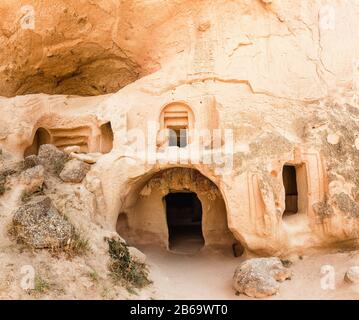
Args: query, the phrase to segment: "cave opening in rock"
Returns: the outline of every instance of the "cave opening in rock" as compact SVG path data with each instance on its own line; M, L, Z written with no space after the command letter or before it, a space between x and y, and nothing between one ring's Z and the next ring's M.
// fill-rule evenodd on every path
M114 136L111 124L111 122L108 122L100 126L101 136L101 144L100 149L101 153L108 153L112 150L113 146L113 142Z
M173 167L151 174L145 175L135 183L131 182L128 193L119 209L120 214L117 218L116 231L132 245L137 246L160 246L170 250L174 253L195 254L202 248L218 247L232 250L232 245L237 242L228 226L226 205L221 192L215 184L196 169L180 167Z
M291 165L286 165L283 167L283 171L282 173L283 177L283 181L285 192L285 206L284 215L289 215L293 214L298 213L298 192L297 175L297 171L295 166Z
M26 157L30 155L37 155L40 147L41 145L51 143L51 137L49 133L46 129L40 127L40 128L37 129L35 134L33 140L32 144L27 148L26 149L24 153L24 157Z
M174 251L189 252L195 252L204 246L204 239L202 231L202 205L195 192L171 192L164 197L169 237L169 249Z

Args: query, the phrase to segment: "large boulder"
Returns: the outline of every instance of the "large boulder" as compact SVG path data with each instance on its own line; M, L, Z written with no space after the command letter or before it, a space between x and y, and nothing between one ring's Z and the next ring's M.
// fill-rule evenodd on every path
M354 267L350 267L346 273L345 272L344 280L348 283L358 284L359 282L359 266L352 266Z
M245 261L239 265L235 271L233 279L234 283L234 287L237 292L246 294L248 296L258 298L270 296L279 292L279 285L277 281L281 282L291 277L291 271L283 266L281 260L275 257L270 258L256 258Z
M14 232L18 240L19 240L35 248L55 248L62 247L71 241L75 233L74 228L68 220L62 215L58 211L53 205L51 199L45 196L39 196L19 208L14 214L13 221Z
M73 160L68 161L65 165L59 176L65 182L79 183L83 180L87 173L90 169L90 165L82 161L75 159L71 159Z
M37 165L22 172L20 176L20 184L23 185L26 194L31 194L38 190L42 187L44 180L44 175L45 171L43 166L41 165Z
M43 165L48 171L59 174L63 168L68 158L68 157L65 153L58 149L53 145L49 144L44 144L40 146L38 156L39 163Z

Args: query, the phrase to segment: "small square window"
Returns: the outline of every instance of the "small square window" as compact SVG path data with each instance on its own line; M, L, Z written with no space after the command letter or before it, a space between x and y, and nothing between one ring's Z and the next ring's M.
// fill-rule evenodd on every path
M176 146L182 148L187 146L187 128L183 128L173 127L174 128L169 127L169 146Z

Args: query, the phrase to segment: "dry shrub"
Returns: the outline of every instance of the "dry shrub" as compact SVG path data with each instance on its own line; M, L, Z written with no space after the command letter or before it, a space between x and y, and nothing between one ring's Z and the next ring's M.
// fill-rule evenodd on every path
M143 263L133 260L129 253L127 246L125 243L119 240L111 239L106 239L108 243L109 247L109 254L111 258L111 262L109 266L110 271L112 276L114 280L119 282L123 285L128 289L137 288L142 288L152 283L148 278L148 272L147 265Z

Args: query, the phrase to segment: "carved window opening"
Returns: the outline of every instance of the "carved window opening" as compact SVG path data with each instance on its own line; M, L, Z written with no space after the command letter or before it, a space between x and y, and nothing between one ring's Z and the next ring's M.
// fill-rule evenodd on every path
M283 216L290 216L294 214L305 213L307 209L307 195L308 191L307 180L306 167L303 163L299 165L284 165L282 173L284 189L285 189L285 208Z
M44 128L41 127L37 129L33 139L33 143L26 149L24 153L24 157L26 157L30 155L37 155L40 147L42 145L51 143L51 136L49 132Z
M188 128L184 127L169 127L169 146L176 146L181 148L186 147L188 142L187 140L188 134L187 136Z
M91 135L92 130L90 126L83 125L85 126L74 127L72 128L51 128L50 131L53 138L53 142L52 142L55 146L61 150L65 149L66 147L73 146L80 146L80 151L85 153L89 152L89 143Z
M194 118L192 110L186 105L181 103L172 103L164 108L161 114L160 121L160 126L161 130L166 130L166 136L167 146L176 146L180 148L186 147L190 143L189 134L189 130L193 129L194 125Z
M113 142L114 136L110 121L100 126L101 135L100 150L101 153L108 153L112 150L113 146Z

